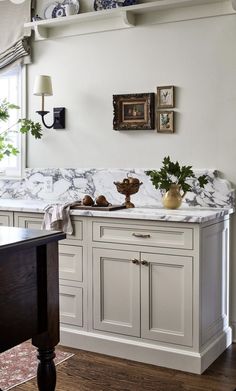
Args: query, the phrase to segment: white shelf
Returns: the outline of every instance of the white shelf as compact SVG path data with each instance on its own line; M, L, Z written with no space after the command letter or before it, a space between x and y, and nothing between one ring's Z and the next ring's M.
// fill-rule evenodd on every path
M236 0L158 0L152 2L139 4L132 6L100 11L88 12L66 17L42 20L35 22L27 23L24 25L27 35L31 30L35 30L35 40L53 39L63 37L86 34L130 28L152 24L168 23L173 22L218 16L235 14L236 6Z

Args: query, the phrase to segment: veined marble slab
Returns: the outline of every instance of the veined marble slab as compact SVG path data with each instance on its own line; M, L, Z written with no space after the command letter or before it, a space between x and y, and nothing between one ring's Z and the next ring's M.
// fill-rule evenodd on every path
M67 202L82 199L85 194L90 194L94 199L99 195L103 194L111 204L122 204L124 201L124 196L118 193L114 181L122 181L128 174L138 178L143 183L140 187L139 192L131 196L132 201L137 207L142 207L161 204L162 193L155 189L151 182L149 177L145 174L146 169L58 169L48 168L50 169L27 169L25 178L21 180L0 180L0 198L6 198L36 200L47 201L48 203L63 202ZM209 182L204 188L200 188L196 180L193 180L193 191L187 193L183 201L183 206L190 207L221 208L230 208L234 206L234 190L227 180L220 178L219 173L215 170L195 170L195 174L198 176L203 174L207 175ZM53 192L45 192L45 177L51 177L53 182Z
M220 208L222 209L212 208L207 209L203 208L184 208L182 207L176 210L169 210L159 206L159 208L155 207L142 208L140 207L135 208L110 211L94 210L81 210L71 209L71 215L93 217L97 217L112 218L144 220L161 221L183 222L196 223L202 223L226 216L233 213L233 209ZM44 213L44 209L48 204L49 202L32 200L8 199L0 199L0 210L5 211L27 212L36 213Z
M48 204L48 202L39 200L35 200L15 199L0 199L0 210L5 211L25 212L38 213L44 213L44 209Z

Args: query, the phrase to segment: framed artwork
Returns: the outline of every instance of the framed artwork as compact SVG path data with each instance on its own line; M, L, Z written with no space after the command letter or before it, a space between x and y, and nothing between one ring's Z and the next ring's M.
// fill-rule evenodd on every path
M157 114L157 132L166 133L174 133L174 111L158 111Z
M174 106L174 86L164 86L162 87L157 87L157 108L164 108L162 109L169 108L173 108Z
M149 130L155 128L154 113L154 109L155 93L143 93L141 94L135 94L113 95L113 130Z

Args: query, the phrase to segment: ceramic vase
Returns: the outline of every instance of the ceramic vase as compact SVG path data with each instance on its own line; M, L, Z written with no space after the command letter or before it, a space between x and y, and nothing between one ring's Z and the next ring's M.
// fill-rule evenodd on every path
M162 199L163 204L165 208L170 209L176 209L180 207L182 203L182 200L185 194L181 195L180 190L180 186L175 184L171 184L170 188L165 194Z

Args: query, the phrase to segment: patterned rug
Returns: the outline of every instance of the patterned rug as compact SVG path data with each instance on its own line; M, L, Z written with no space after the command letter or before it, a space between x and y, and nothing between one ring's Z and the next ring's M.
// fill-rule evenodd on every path
M35 377L37 372L38 359L37 358L37 349L32 345L30 341L27 341L5 352L0 354L0 388L2 391L6 391ZM74 354L69 353L61 351L60 348L56 348L56 357L54 361L56 365L66 360L74 355Z

